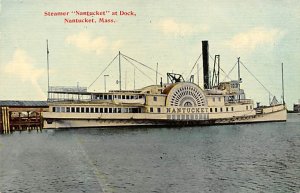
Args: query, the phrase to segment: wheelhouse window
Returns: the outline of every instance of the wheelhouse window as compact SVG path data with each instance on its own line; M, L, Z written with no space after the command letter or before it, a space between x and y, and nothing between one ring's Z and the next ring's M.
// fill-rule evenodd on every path
M71 107L71 112L74 113L75 111L75 107Z
M160 113L161 112L161 108L157 108L157 112Z
M70 112L70 107L66 107L66 112Z
M89 113L89 107L86 107L85 109L86 111L84 112Z
M90 108L91 113L94 113L94 108Z
M79 113L80 112L80 108L78 107L76 107L76 113Z
M112 95L108 95L108 100L112 100Z
M150 112L153 112L153 107L150 107Z
M81 107L81 113L84 113L84 107Z

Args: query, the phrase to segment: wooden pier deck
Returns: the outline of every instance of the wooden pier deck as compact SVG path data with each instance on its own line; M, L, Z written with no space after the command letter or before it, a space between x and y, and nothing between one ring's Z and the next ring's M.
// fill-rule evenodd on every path
M43 101L0 101L0 134L6 134L10 133L14 131L35 130L42 130L43 128L42 112L48 111L48 107L47 102Z

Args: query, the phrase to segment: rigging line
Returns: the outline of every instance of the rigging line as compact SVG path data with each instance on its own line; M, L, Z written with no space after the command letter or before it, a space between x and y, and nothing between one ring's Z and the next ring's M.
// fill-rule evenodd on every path
M192 75L194 75L200 71L201 69L202 71L203 66L201 66L198 71L197 71Z
M139 71L149 79L152 81L154 81L154 80L150 78L152 77L150 77L141 70L129 60L125 57L124 56L122 57L126 60L132 65Z
M229 78L230 80L230 77L229 76L234 69L237 64L237 62L236 62L227 75L225 72L226 75L224 79L223 78L223 82L227 79L225 78Z
M240 60L240 62L248 72L249 73L259 82L257 83L261 83L260 84L267 92L273 96L274 96L261 82L256 78L252 72L250 72L250 71Z
M194 69L197 63L202 55L202 52L197 59L190 72L188 76L187 75L187 80L188 78L192 73L192 72ZM197 72L198 74L198 71Z
M148 66L130 57L121 53L122 56L127 58L128 59L129 59L147 68L155 72L156 72L156 70L151 68L151 67ZM158 72L159 75L164 76L162 74Z
M220 67L220 69L225 76L225 79L222 81L224 82L227 77L229 79L232 80L229 76L230 75L227 75L225 71Z
M88 87L89 89L99 78L107 69L114 61L118 56L120 54L117 54L114 58L106 67L100 74Z

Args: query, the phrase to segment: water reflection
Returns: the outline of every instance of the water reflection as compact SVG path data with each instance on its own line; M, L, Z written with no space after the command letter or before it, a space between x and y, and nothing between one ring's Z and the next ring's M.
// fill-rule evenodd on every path
M98 129L75 129L45 130L41 133L16 133L5 136L0 136L0 192L131 192L297 192L300 188L300 132L298 126L300 122L300 116L292 116L287 123L275 123L198 127L172 128L154 128L137 127Z

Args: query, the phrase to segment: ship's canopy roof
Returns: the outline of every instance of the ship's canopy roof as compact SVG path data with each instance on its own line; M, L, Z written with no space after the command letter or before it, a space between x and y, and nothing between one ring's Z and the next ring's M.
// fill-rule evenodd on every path
M0 107L47 107L48 105L46 101L23 101L7 100L4 100L0 101Z

